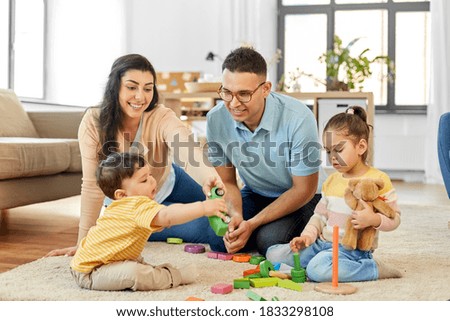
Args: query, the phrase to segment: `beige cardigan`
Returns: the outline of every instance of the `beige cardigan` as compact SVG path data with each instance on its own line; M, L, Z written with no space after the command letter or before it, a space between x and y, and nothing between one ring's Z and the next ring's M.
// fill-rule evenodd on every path
M158 183L158 190L167 177L170 171L172 160L181 161L180 166L195 180L202 185L209 176L219 177L217 173L208 161L200 146L191 147L175 148L171 145L174 141L187 142L193 139L192 133L181 121L172 110L160 104L150 112L145 112L143 116L143 128L140 142L145 148L145 155L147 160L152 167L152 173ZM90 108L86 112L81 122L78 133L82 163L81 209L79 226L78 243L86 235L90 227L94 226L100 213L103 202L105 196L96 183L95 172L98 165L99 138L97 121L100 110L99 108ZM127 151L129 143L124 144L123 133L118 133L119 151ZM179 139L175 140L178 134Z

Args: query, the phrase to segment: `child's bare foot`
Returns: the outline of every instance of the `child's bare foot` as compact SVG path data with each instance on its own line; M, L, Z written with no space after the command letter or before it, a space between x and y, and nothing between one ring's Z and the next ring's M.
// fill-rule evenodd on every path
M195 282L199 274L198 271L197 267L195 264L191 264L179 269L181 276L181 284L189 284Z

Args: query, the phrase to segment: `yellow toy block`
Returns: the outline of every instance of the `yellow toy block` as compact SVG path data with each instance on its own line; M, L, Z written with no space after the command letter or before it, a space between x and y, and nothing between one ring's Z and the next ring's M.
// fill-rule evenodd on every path
M251 279L250 280L250 285L256 288L267 287L276 286L278 283L279 279L277 278L253 278Z
M302 290L302 286L298 283L293 282L292 280L284 279L279 279L277 286L280 287L297 291L301 292Z

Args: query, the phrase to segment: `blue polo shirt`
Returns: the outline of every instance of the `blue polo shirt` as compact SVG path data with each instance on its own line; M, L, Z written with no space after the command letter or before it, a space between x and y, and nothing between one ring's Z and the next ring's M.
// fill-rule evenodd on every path
M225 166L231 164L237 169L242 180L252 191L267 197L278 197L292 186L292 176L307 176L319 171L321 146L318 140L318 131L315 117L309 108L297 99L272 92L266 97L264 114L258 127L252 132L242 123L234 120L222 101L207 113L208 158L214 166ZM317 193L321 192L321 186L319 186Z

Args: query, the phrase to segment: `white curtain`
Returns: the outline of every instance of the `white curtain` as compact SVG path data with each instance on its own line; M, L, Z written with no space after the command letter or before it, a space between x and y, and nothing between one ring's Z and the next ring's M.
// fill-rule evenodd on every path
M442 114L450 111L450 22L448 18L450 17L450 1L446 0L431 0L430 4L431 18L431 59L430 100L427 115L427 131L426 144L425 167L425 178L427 183L442 183L442 178L438 161L437 150L437 134L439 119Z

